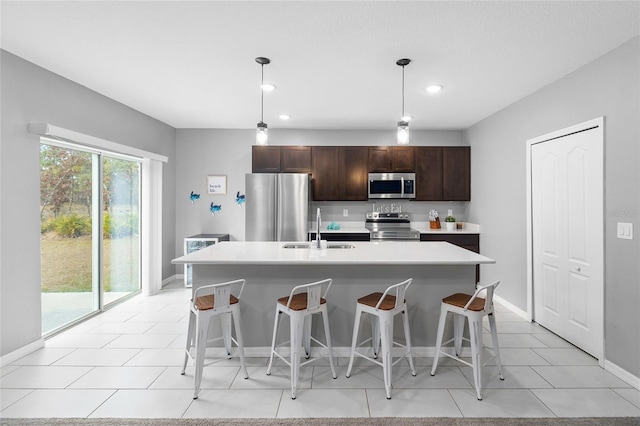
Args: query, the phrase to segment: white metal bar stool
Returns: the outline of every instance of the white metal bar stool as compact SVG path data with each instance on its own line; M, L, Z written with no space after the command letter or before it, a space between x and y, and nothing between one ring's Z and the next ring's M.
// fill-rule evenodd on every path
M280 298L277 301L270 359L266 374L270 376L274 354L283 360L291 368L291 379L292 399L296 398L297 385L300 367L309 364L319 358L311 359L302 363L300 361L300 350L304 343L307 360L310 355L310 341L312 340L327 350L333 378L337 378L334 367L328 318L328 311L326 301L326 296L332 284L332 279L326 279L321 281L295 286L289 296ZM284 313L290 317L290 362L276 351L276 340L280 315ZM311 336L311 322L314 314L322 314L325 334L326 345ZM321 295L322 285L327 285L325 292Z
M408 311L405 296L405 292L412 282L411 278L389 287L383 293L377 292L359 298L357 302L350 359L346 377L350 377L355 355L365 358L383 367L383 374L387 399L391 399L391 389L392 367L406 357L414 377L416 373L412 357L412 352L410 332L408 320ZM378 318L372 318L372 337L357 344L357 340L361 317L363 313L367 313ZM402 312L405 340L407 344L403 345L393 341L393 325L394 317ZM373 358L356 351L356 346L361 345L372 340L374 354ZM392 353L393 344L407 349L394 363ZM381 347L382 361L377 361L378 351L378 343L381 339Z
M431 372L431 376L435 375L440 354L453 358L473 368L474 379L478 400L482 400L482 367L490 360L495 358L500 380L504 380L502 372L494 313L493 298L494 290L501 282L497 281L492 284L482 287L478 287L473 295L457 293L442 299L441 310L436 341L436 351ZM442 343L446 319L448 312L453 313L454 321L454 338ZM493 348L484 347L482 339L483 327L482 322L484 316L488 316ZM472 354L472 364L459 358L463 340L470 342ZM455 356L443 351L440 347L454 341ZM465 318L469 321L469 339L463 337ZM483 363L483 348L491 351L493 356ZM485 298L479 297L482 292L486 293Z
M190 313L184 362L181 374L184 375L188 360L193 358L195 366L194 400L198 397L201 383L207 344L213 341L224 339L224 343L227 354L231 357L231 342L235 343L238 348L241 367L244 372L244 379L249 378L245 363L244 354L244 348L241 329L239 299L242 293L246 281L242 279L227 282L199 287L194 291L190 306ZM211 319L219 314L222 327L222 337L208 339L208 332ZM232 286L240 285L240 290L237 297L231 294ZM237 340L231 336L231 322L232 316ZM195 347L195 356L191 353Z

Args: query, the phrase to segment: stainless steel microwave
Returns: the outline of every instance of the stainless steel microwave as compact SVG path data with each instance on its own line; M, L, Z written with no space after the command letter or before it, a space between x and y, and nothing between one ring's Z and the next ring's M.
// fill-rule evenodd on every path
M368 173L368 198L373 199L411 199L416 197L416 190L415 173Z

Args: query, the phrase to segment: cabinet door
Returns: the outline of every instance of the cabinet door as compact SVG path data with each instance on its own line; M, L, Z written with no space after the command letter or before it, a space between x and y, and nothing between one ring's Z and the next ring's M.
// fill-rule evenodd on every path
M443 178L443 199L449 201L470 201L470 147L444 147L442 159L443 169L442 180Z
M280 146L281 158L281 172L290 173L311 173L311 147L307 146Z
M393 155L392 170L395 172L415 172L414 155L414 147L402 147L398 146L393 148Z
M445 241L477 253L480 253L480 249L479 234L457 234L459 235L451 234L420 234L420 241ZM480 265L476 265L476 283L480 282Z
M276 173L280 172L280 168L281 156L280 147L276 146L253 146L252 147L252 173Z
M416 200L427 201L438 201L443 200L442 173L443 168L442 161L442 147L415 147L415 154L416 190Z
M312 146L312 164L313 186L313 199L317 201L331 201L340 199L340 175L339 177L340 153L338 147L320 146Z
M357 201L366 201L368 197L367 184L368 177L367 168L367 160L368 152L367 147L339 147L340 157L340 162L339 173L341 186L340 193L340 200Z
M382 147L368 147L368 172L392 172L392 147Z

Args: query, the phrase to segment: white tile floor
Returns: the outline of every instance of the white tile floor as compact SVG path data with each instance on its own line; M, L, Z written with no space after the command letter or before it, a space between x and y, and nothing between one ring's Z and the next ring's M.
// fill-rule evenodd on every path
M265 376L267 358L248 358L249 379L245 380L239 372L237 359L227 360L205 368L200 397L193 401L193 369L188 367L186 376L180 376L187 322L187 302L191 293L177 281L153 297L138 296L103 314L48 340L45 347L1 368L0 376L0 418L29 417L131 417L149 418L252 417L266 418L343 417L529 417L640 416L640 392L599 367L596 360L541 327L526 322L498 305L496 309L505 380L499 381L495 368L484 368L485 388L482 402L476 399L470 367L456 365L454 360L443 360L435 376L429 376L431 358L416 358L417 377L412 377L406 364L399 364L394 368L392 400L385 399L381 368L365 364L355 367L351 377L345 378L347 359L338 358L338 379L332 379L326 363L302 368L297 400L291 400L288 368L274 367L271 376Z

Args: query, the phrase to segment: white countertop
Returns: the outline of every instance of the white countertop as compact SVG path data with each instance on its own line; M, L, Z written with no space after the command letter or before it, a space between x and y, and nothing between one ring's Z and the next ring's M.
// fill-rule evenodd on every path
M466 222L463 225L463 229L457 230L447 231L443 222L441 225L443 229L430 229L430 225L429 222L411 222L410 227L424 234L474 234L480 234L480 225ZM370 231L366 228L362 222L344 222L342 223L338 222L341 227L339 230L335 230L327 229L325 224L321 227L321 233L369 233ZM311 226L308 233L315 233L316 231L315 227Z
M218 264L229 265L233 264L258 265L262 264L291 265L316 265L320 264L353 265L383 264L389 265L470 265L495 263L495 260L445 242L403 242L393 241L371 242L348 242L355 248L347 249L283 248L289 242L252 242L232 241L219 243L173 260L173 264Z

